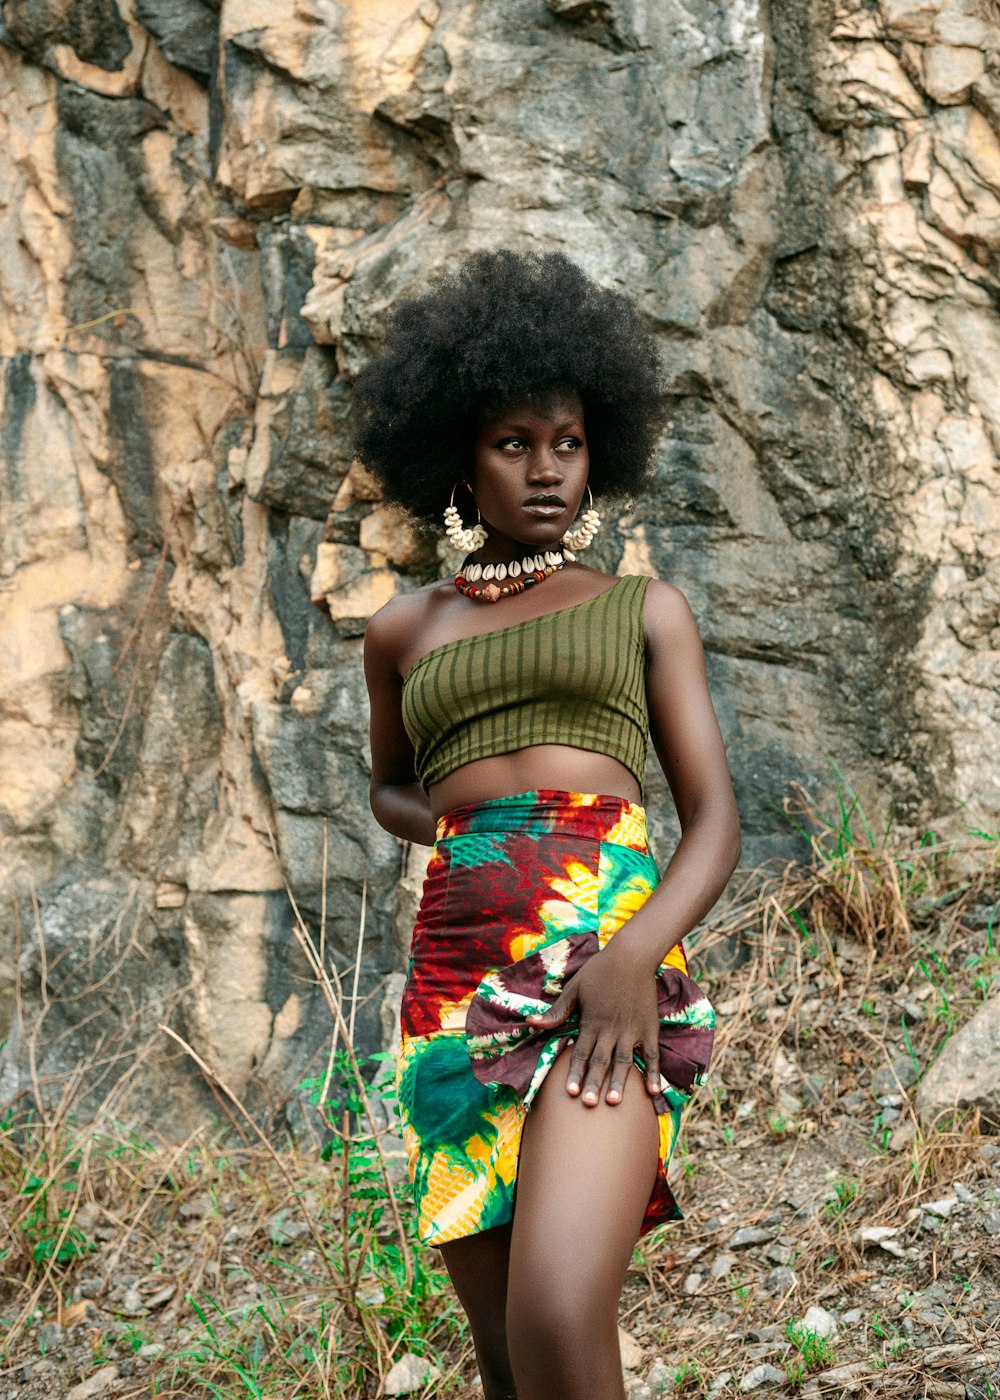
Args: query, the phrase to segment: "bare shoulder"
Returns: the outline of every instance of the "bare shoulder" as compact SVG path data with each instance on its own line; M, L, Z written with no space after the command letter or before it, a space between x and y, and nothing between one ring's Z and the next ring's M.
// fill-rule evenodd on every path
M648 637L665 641L673 639L679 641L698 636L697 622L688 600L680 588L669 582L652 578L646 590L644 620Z
M442 581L435 580L427 585L396 595L370 616L365 631L365 653L382 661L396 662L406 644L411 641L416 630L424 625L442 590Z

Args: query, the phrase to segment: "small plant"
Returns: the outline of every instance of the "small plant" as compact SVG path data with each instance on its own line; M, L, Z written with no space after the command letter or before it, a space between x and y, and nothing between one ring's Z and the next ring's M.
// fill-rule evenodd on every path
M856 1180L844 1177L838 1177L832 1185L833 1197L826 1202L824 1213L826 1220L832 1222L843 1220L848 1208L858 1196L860 1185Z
M95 1246L75 1223L76 1182L72 1179L56 1182L51 1175L43 1178L31 1173L23 1183L19 1195L30 1200L30 1206L21 1218L21 1229L31 1244L31 1256L37 1263L52 1260L57 1264L67 1264L90 1252ZM71 1202L64 1204L64 1192L71 1192ZM77 1161L66 1164L73 1172L78 1168Z
M802 1356L802 1364L809 1370L824 1369L833 1364L835 1357L835 1351L829 1340L810 1329L805 1327L801 1321L789 1320L786 1326L786 1334L789 1340Z
M673 1378L676 1389L682 1391L697 1388L704 1389L704 1381L702 1369L697 1360L684 1361L675 1369Z
M801 1387L806 1375L806 1370L802 1363L798 1361L791 1361L786 1368L786 1381L790 1388L795 1389Z
M989 998L1000 964L1000 956L997 952L994 942L994 917L992 913L987 926L986 948L982 954L971 954L966 961L966 967L970 969L980 968L975 977L974 983L984 1001Z
M139 1324L129 1324L121 1334L118 1339L120 1345L134 1353L138 1353L151 1339L148 1329Z
M950 1032L954 1031L957 1021L957 1015L949 1000L947 992L954 994L954 982L937 951L933 950L931 956L936 965L935 971L939 974L940 985L936 980L925 959L919 959L917 965L929 982L935 995L931 1008L932 1019L944 1023Z

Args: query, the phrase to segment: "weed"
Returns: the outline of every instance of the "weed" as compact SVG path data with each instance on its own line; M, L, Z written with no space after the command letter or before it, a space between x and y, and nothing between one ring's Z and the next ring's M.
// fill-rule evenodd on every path
M786 1336L802 1357L802 1363L809 1370L822 1370L835 1363L835 1351L830 1341L804 1325L801 1321L789 1320L786 1326Z
M801 1387L806 1375L806 1370L803 1364L798 1361L792 1361L786 1367L786 1381L790 1388L795 1389Z
M702 1368L697 1360L684 1361L675 1368L673 1377L675 1388L680 1391L698 1389L703 1389L704 1383Z
M946 992L954 993L954 982L936 949L931 955L937 966L941 986L929 968L926 960L919 958L917 965L927 979L935 995L931 1008L932 1019L945 1024L950 1034L956 1027L956 1013Z
M834 1222L843 1220L849 1207L858 1196L860 1186L858 1182L852 1178L840 1177L833 1182L833 1198L826 1202L824 1213L826 1221Z

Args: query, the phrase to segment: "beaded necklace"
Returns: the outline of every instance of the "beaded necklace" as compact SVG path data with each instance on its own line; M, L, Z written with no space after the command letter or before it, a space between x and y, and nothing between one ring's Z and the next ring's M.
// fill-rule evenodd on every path
M511 596L539 583L564 566L565 562L573 562L576 556L568 549L548 550L504 563L479 563L471 561L471 555L466 558L455 580L458 590L474 600L494 603L506 596Z

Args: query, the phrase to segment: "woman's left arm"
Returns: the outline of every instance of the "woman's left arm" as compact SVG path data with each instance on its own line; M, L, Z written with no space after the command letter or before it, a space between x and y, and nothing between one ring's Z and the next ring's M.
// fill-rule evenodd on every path
M658 1022L654 974L671 948L696 926L718 900L741 856L740 821L723 741L708 686L702 643L694 616L681 590L655 579L648 585L644 614L647 648L647 689L651 737L675 802L682 835L656 889L604 948L572 978L547 1014L529 1019L538 1027L558 1026L578 1004L581 1028L569 1064L567 1091L594 1105L608 1080L607 1102L620 1101L636 1045L642 1048L650 1093L658 1091Z

